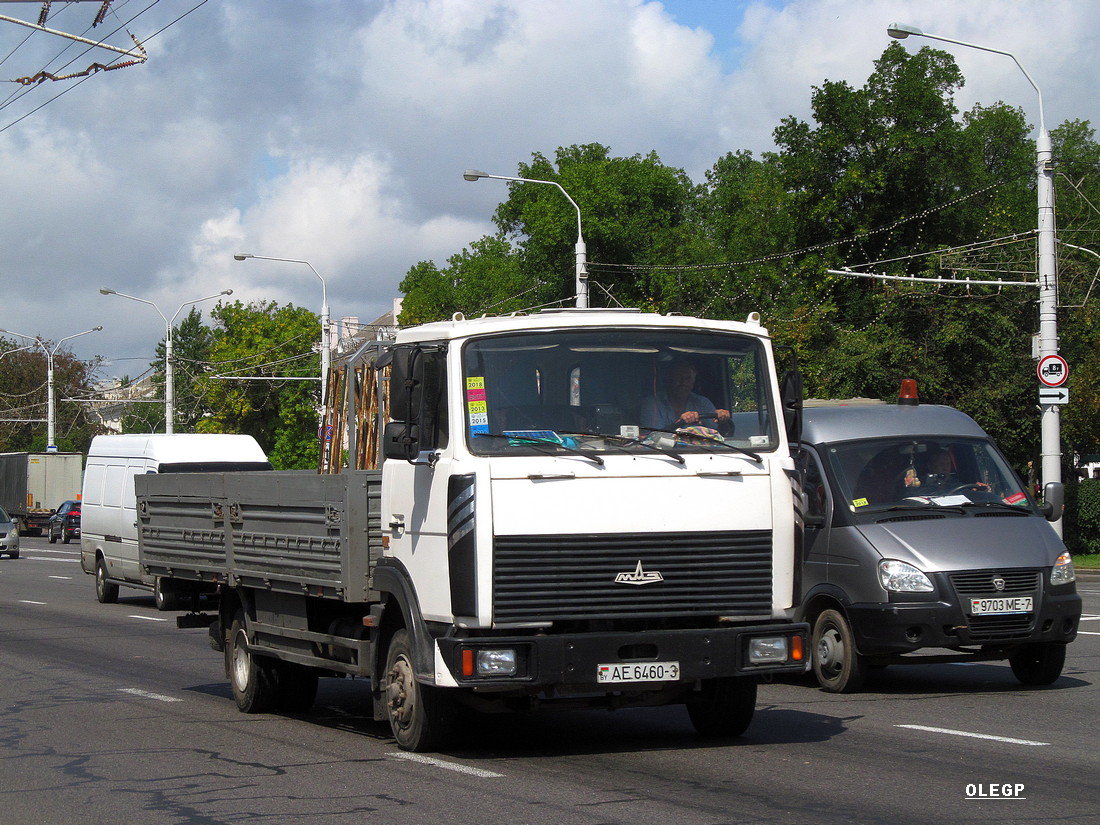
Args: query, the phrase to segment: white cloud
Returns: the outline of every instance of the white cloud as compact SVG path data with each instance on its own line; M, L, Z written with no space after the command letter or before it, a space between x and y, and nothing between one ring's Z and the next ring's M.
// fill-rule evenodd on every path
M318 284L308 271L268 262L233 262L236 250L308 260L326 277L333 316L354 315L367 319L386 310L407 268L424 258L441 261L491 230L490 216L507 191L498 182L465 183L460 173L471 166L506 175L537 151L551 156L558 146L599 141L621 156L653 151L697 180L724 152L769 150L772 130L786 114L808 118L811 87L829 79L862 85L889 41L884 28L896 20L1016 53L1044 91L1051 126L1071 117L1100 121L1093 87L1100 56L1094 45L1100 5L1062 0L1022 0L1012 3L959 3L954 0L808 0L702 3L691 0L299 0L223 0L205 5L148 42L150 62L65 87L46 83L0 109L0 129L65 89L41 111L0 133L0 271L6 306L27 331L56 339L102 322L105 332L72 342L79 355L151 356L164 325L153 309L96 294L103 284L149 299L173 313L179 301L232 287L241 300L266 298L319 309ZM958 106L1007 100L1035 117L1035 95L1008 58L911 38L905 48L935 45L952 51L967 78ZM163 0L130 27L146 38L194 5L193 0ZM32 73L62 48L36 36L37 54L18 50L4 65L13 76ZM0 48L6 55L25 33L0 23ZM95 4L69 4L63 12L78 18Z

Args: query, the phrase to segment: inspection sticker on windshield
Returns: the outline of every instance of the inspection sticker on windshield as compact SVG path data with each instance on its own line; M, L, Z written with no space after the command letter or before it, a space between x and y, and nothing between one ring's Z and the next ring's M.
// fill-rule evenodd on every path
M646 663L631 663L597 664L597 678L599 683L613 683L663 681L676 681L680 675L680 670L678 662L648 662Z
M971 599L971 615L1005 614L1024 613L1031 612L1033 608L1033 597L1000 597Z

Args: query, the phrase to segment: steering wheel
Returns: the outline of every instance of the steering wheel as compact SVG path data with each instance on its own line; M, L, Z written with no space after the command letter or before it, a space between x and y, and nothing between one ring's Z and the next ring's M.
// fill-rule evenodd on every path
M950 495L965 491L984 492L990 492L990 486L982 482L969 482L971 483L960 484L942 494L945 495Z

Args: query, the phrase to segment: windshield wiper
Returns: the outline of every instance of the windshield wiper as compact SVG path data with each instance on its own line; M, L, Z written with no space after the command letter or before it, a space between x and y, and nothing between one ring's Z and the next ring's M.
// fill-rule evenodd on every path
M1023 515L1033 515L1032 511L1028 508L1024 508L1017 505L1010 504L1003 501L970 501L959 506L966 507L993 507L1006 510Z
M511 442L520 442L524 445L529 445L545 454L554 455L551 451L545 448L551 446L573 453L590 460L599 466L604 466L604 461L600 456L563 443L559 441L532 436L515 434L477 432L472 434L476 438L487 437L507 440Z
M659 447L649 443L641 439L614 434L598 433L575 433L578 435L586 435L618 440L625 444L635 445L644 447L658 453L672 458L682 465L686 463L682 455L673 450ZM629 454L629 450L621 450Z
M731 449L748 457L758 463L762 463L762 458L756 453L725 441L721 441L710 439L714 443L715 447L720 446ZM677 432L664 429L647 429L649 433L662 433L677 436L682 436L682 433ZM705 444L706 439L696 436L700 439L689 443L697 445L710 446Z

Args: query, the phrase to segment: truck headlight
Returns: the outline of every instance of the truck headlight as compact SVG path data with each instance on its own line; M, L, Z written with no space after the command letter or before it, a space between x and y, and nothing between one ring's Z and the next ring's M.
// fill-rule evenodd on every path
M917 568L910 564L896 560L884 560L879 563L879 576L882 586L888 591L908 593L929 592L934 591L934 586L927 576Z
M788 640L786 636L754 638L749 641L749 663L755 665L786 662L789 658L788 649Z
M466 648L462 651L462 670L465 677L515 676L518 671L516 649L498 649Z
M1064 551L1057 559L1052 569L1049 582L1053 585L1062 585L1071 583L1075 581L1075 572L1072 557L1069 551Z

